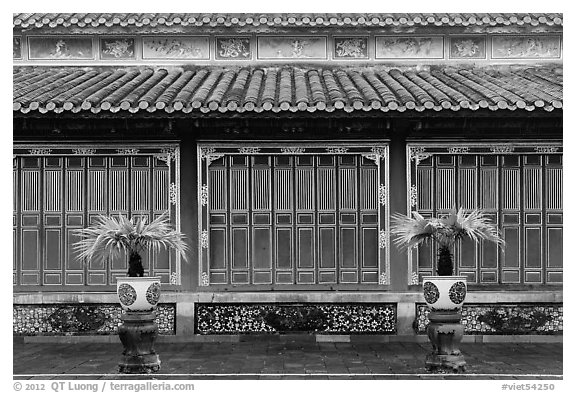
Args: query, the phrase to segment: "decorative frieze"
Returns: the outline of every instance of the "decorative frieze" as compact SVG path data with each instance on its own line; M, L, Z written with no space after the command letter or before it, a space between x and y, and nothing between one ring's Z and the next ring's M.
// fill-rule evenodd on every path
M142 58L146 59L210 59L210 48L208 36L148 36L142 38Z
M486 36L466 35L464 36L451 36L449 39L450 43L449 50L449 59L486 59Z
M558 334L563 332L563 304L503 304L499 305L487 304L465 304L462 308L462 318L461 322L464 326L464 332L471 335L478 334ZM425 334L428 323L429 308L423 304L417 305L416 330L418 334Z
M396 333L396 306L391 304L356 303L348 304L319 304L309 303L305 305L259 304L247 304L243 303L233 304L204 304L200 303L195 306L195 333L203 335L220 334L265 333L316 332L324 334L346 334L357 333L390 334Z
M443 36L407 36L403 37L393 36L377 36L375 39L375 57L378 59L442 59L444 56L444 40Z
M290 59L291 61L365 59L396 61L400 62L407 59L445 59L447 52L449 60L474 59L512 59L533 60L562 58L562 36L557 34L537 34L517 35L507 34L427 35L382 35L373 37L358 35L327 35L281 36L256 32L255 36L245 35L239 36L179 35L116 36L100 38L95 36L48 35L23 37L19 35L13 35L13 60L105 60L194 60L209 61L248 60L267 60ZM27 43L28 50L23 53L23 38ZM327 41L331 39L331 54L329 57ZM491 45L487 46L487 40L491 40Z
M122 309L119 304L60 304L56 305L13 305L13 334L23 336L46 335L112 335L118 333L118 326L121 322ZM158 304L155 321L158 326L159 334L166 335L175 335L175 304Z
M251 42L250 37L233 37L215 37L216 46L215 53L216 59L229 60L243 60L245 59L250 60L252 56Z
M340 59L344 59L348 58L357 59L368 58L368 37L334 37L334 58Z

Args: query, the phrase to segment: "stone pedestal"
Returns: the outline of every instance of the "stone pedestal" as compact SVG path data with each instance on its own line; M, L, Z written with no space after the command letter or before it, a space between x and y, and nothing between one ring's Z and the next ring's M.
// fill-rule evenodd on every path
M119 364L119 372L124 373L150 373L159 371L160 367L160 360L154 349L154 344L158 335L158 328L155 319L156 315L154 311L150 312L133 312L127 311L121 317L123 322L118 329L119 337L124 347L123 356Z
M428 316L430 323L427 328L427 333L433 348L432 352L427 355L426 360L426 370L434 372L445 372L456 373L465 371L466 362L458 347L464 332L464 326L460 323L461 317L460 311L443 312L437 311L431 311Z

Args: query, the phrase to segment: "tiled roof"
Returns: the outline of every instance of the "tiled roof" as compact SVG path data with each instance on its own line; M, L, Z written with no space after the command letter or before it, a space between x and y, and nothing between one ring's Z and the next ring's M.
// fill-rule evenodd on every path
M350 67L293 66L225 68L219 67L127 67L123 68L109 67L15 67L13 77L13 111L22 113L37 112L139 112L220 112L377 111L432 111L486 108L490 110L532 110L539 108L549 111L562 107L563 76L561 65L550 65L544 66L515 66L480 68L445 66L416 67L400 69L380 66Z
M87 27L110 26L172 26L251 26L396 26L429 25L443 25L458 26L481 25L495 26L500 25L563 25L563 14L559 13L546 14L542 13L415 13L408 14L392 13L313 13L224 14L220 13L190 13L184 14L176 13L122 13L79 13L75 14L69 13L18 13L13 15L13 26L23 28L69 26Z

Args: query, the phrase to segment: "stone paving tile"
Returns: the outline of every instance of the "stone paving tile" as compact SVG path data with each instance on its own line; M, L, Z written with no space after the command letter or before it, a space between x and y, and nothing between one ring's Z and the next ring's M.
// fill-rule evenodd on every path
M562 344L505 344L501 343L483 344L466 343L460 346L468 363L466 373L461 376L428 374L425 369L425 356L430 350L429 343L324 343L289 341L268 341L260 342L252 340L238 343L208 343L160 344L156 346L162 362L161 379L185 379L189 378L216 379L227 378L248 379L285 378L294 379L317 378L340 379L443 379L472 377L482 379L491 379L506 374L506 379L545 379L548 377L528 376L526 374L539 374L562 375ZM120 344L32 344L14 343L14 361L13 372L17 378L44 379L56 378L125 379L132 376L117 374L117 366L122 350ZM139 377L144 378L155 378L154 374ZM21 374L30 374L25 377L17 377ZM218 374L200 376L196 374ZM490 374L480 376L474 374ZM77 374L91 374L86 376Z

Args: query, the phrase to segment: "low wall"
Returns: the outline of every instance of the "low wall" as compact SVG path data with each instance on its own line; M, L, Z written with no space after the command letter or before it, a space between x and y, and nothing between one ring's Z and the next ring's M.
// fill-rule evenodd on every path
M167 340L179 340L193 337L228 336L251 334L290 333L305 330L312 331L322 336L386 335L390 337L417 337L424 334L427 321L427 311L421 292L340 292L319 291L315 292L238 292L218 293L164 292L162 296L157 318L160 334ZM13 305L13 331L16 336L63 335L116 335L121 309L117 304L116 293L15 293ZM561 335L563 330L562 291L477 291L468 293L462 319L466 335Z

